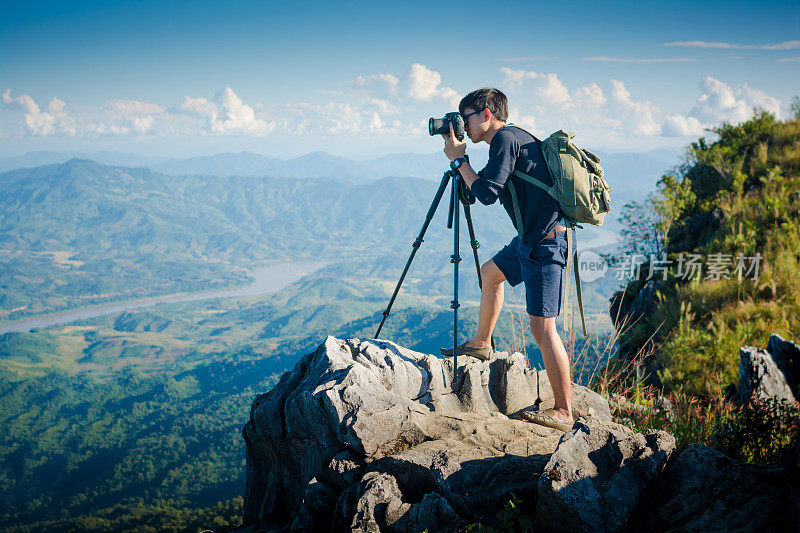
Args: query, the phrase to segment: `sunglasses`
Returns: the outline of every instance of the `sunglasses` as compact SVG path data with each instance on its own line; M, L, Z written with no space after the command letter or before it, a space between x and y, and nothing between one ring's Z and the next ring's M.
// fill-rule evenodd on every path
M478 110L467 114L462 114L461 116L464 123L466 123L469 116L481 113L484 111L482 110Z

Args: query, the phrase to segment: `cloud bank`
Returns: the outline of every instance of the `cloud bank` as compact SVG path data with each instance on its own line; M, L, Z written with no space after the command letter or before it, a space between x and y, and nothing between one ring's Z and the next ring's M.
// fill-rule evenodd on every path
M182 137L201 136L260 137L278 135L282 138L309 138L320 139L347 136L357 139L421 137L427 135L427 118L456 108L462 94L444 81L440 73L420 63L413 63L403 72L366 73L323 93L322 101L294 101L266 106L259 102L247 102L228 85L212 95L186 95L180 102L164 105L141 100L112 100L91 109L68 113L66 103L55 96L43 111L27 93L16 96L7 88L1 97L0 107L22 118L14 128L3 127L4 135L53 136ZM664 110L654 102L635 94L619 79L590 81L577 86L569 86L555 73L501 67L496 85L510 97L510 120L542 136L562 128L578 132L587 145L624 145L650 139L686 138L702 135L721 122L738 122L748 119L755 109L763 109L780 117L781 101L745 84L733 86L708 75L701 80L697 99L682 109Z

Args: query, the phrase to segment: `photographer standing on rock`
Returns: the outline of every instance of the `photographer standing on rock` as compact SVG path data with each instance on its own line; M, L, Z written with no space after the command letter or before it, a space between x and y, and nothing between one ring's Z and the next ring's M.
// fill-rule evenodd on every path
M567 260L566 226L562 222L564 215L557 201L546 192L513 174L517 170L552 186L553 181L540 148L540 141L524 130L508 123L508 102L504 93L492 88L482 88L469 93L460 101L459 110L464 122L465 133L473 143L486 142L489 146L489 158L485 167L476 173L465 159L466 142L457 139L450 124L450 135L443 135L445 142L444 152L477 199L486 206L499 199L515 226L522 222L518 235L481 268L482 289L478 329L473 338L457 348L457 355L469 355L485 361L492 357L491 336L503 305L505 280L513 287L523 282L525 287L527 312L530 317L531 331L541 351L545 367L555 398L555 408L528 414L527 418L540 424L566 430L572 426L571 373L569 359L556 327L556 317L560 314L563 297L563 277ZM510 191L512 187L517 196L519 212L515 212ZM442 354L453 357L453 349L442 348Z

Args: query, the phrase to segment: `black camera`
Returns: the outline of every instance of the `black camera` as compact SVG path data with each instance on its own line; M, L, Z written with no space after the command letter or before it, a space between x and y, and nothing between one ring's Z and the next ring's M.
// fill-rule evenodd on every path
M441 119L429 118L429 133L431 136L441 134L449 135L450 129L450 124L452 124L455 137L460 141L464 140L465 132L463 118L459 112L449 112Z

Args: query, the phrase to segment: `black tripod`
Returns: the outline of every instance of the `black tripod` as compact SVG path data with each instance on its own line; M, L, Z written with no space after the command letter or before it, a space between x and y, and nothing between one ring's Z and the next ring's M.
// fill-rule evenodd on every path
M374 338L377 339L389 313L415 255L423 241L423 238L440 202L448 183L451 183L451 191L447 227L454 230L454 249L450 261L454 266L454 296L450 306L454 313L453 336L454 360L453 383L457 383L458 311L460 305L458 301L458 266L461 259L459 252L459 203L463 204L477 273L478 285L482 289L480 266L477 252L479 244L475 237L470 209L470 205L475 203L475 197L467 188L458 172L451 170L445 172L433 201L428 211L425 221L417 238L412 245L412 251L398 282L386 310L382 312L383 317ZM492 337L492 348L494 348L494 341Z

